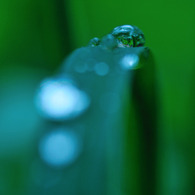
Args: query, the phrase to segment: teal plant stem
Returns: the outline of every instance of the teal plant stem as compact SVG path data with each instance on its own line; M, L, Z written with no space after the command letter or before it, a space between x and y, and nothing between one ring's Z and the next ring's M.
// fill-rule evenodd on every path
M111 52L105 48L97 47L80 48L72 54L65 64L65 74L76 79L80 86L88 93L91 98L91 109L79 123L85 126L85 133L88 144L87 149L88 153L82 166L89 161L94 161L98 155L98 162L88 166L87 174L82 182L81 186L86 186L85 182L89 182L99 193L111 195L120 195L132 193L135 195L148 194L154 194L155 184L154 185L155 175L155 171L151 171L155 168L155 150L154 141L156 126L154 121L156 116L155 103L154 82L154 78L150 76L153 71L153 64L152 59L146 60L149 57L143 56L148 52L143 48L122 48ZM120 59L127 55L138 55L140 59L139 64L140 69L130 70L120 70ZM108 75L101 77L94 74L92 70L82 69L87 65L93 66L94 59L97 63L102 62L108 64L110 69ZM101 174L93 171L102 166ZM83 194L91 193L89 189L84 188ZM144 104L140 106L140 93L143 100ZM104 99L105 105L100 105L100 100ZM100 182L96 183L92 182L98 177ZM108 94L111 95L109 99L103 97ZM151 134L148 140L147 133ZM95 148L92 143L96 143ZM81 70L85 72L80 73Z

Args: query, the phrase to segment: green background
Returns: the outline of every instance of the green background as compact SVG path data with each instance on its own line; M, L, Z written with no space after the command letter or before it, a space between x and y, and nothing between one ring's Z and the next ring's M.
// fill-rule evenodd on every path
M157 195L192 195L195 184L195 146L194 142L195 134L195 110L195 94L194 90L195 76L195 25L194 21L195 15L195 2L191 0L161 0L157 1L151 0L128 1L106 0L93 1L87 0L56 1L36 0L0 0L0 7L0 194L5 195L25 194L28 186L29 167L33 158L34 150L40 126L42 122L35 110L33 100L36 89L40 81L57 70L65 57L76 48L86 45L92 37L101 37L111 31L114 27L124 24L132 24L137 26L144 32L146 39L146 44L151 50L155 59L158 95L159 96L158 107L159 114L158 119L157 176Z

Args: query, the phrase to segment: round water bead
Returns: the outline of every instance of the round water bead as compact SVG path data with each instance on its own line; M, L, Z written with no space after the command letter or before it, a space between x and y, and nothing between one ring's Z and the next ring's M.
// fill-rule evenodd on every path
M137 27L136 26L128 25L121 25L123 26L119 26L115 28L114 28L111 34L117 39L118 43L118 47L136 47L143 46L145 44L145 40L143 32Z
M47 79L46 79L42 82L36 98L36 104L39 111L42 116L51 120L54 120L59 121L71 119L77 117L87 109L90 103L90 99L86 93L77 88L71 80L67 78L49 78Z
M49 133L44 136L41 140L39 146L39 151L41 159L49 165L57 167L62 166L66 166L72 163L76 160L79 155L81 151L81 141L76 134L66 129L56 129L56 130Z
M109 35L104 36L101 41L101 45L108 49L113 49L117 47L118 43L117 44L117 39L111 34L107 34Z
M104 76L108 74L109 72L109 67L107 63L103 62L100 62L96 64L94 68L96 74L100 76Z
M99 45L100 43L100 39L96 37L95 37L90 40L88 45L92 47L95 47Z

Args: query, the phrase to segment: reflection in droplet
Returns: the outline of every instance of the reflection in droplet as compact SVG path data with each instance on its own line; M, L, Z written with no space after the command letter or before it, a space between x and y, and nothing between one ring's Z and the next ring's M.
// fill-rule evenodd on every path
M134 69L138 68L139 60L139 59L138 55L134 54L128 54L130 55L126 55L121 59L120 64L123 69Z
M61 166L65 166L69 165L75 161L79 155L81 150L81 146L80 139L72 132L59 129L55 131L51 132L44 137L43 137L41 141L40 140L39 149L40 157L49 165L58 167Z
M100 39L96 37L95 37L91 39L88 45L92 47L95 47L99 45L100 43Z
M102 76L103 76L107 75L109 71L109 67L108 64L107 64L104 62L99 62L98 64L97 62L94 68L95 71L97 75Z
M113 29L112 34L118 41L118 47L136 47L143 46L145 44L145 40L143 32L137 27L136 26L128 25L121 25L123 26L119 26Z
M90 103L90 100L86 93L77 88L71 81L65 78L57 79L50 78L45 80L44 80L41 85L36 99L36 104L39 110L41 115L49 119L54 120L64 120L71 119L79 115L85 111L88 107Z

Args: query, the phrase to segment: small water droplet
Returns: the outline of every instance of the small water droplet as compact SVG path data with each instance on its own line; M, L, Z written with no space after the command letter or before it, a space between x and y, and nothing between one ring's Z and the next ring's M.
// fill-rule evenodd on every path
M118 47L136 47L143 46L145 44L145 40L143 32L137 27L136 26L128 25L121 25L123 26L119 26L113 29L112 34L118 41Z
M36 98L36 104L39 111L42 116L51 120L66 120L74 118L78 116L85 111L88 107L90 103L90 100L87 94L76 87L70 79L66 78L48 78L42 82Z
M81 144L80 140L75 133L65 129L58 129L55 131L51 132L44 136L40 142L39 146L39 150L40 156L42 159L44 161L49 165L56 167L66 166L69 165L75 161L78 157L81 151Z
M99 45L100 43L100 39L96 37L95 37L90 40L88 45L92 47L95 47Z
M138 65L139 63L139 59L138 55L134 54L129 54L127 55L126 55L121 59L120 64L121 65L123 69L135 69L139 67Z
M107 64L104 62L100 62L96 64L94 68L95 71L97 75L102 76L103 76L107 75L109 71L109 68L108 64Z
M117 40L116 39L113 35L109 34L105 36L104 36L101 41L101 46L102 44L105 48L109 49L113 49L117 47Z

